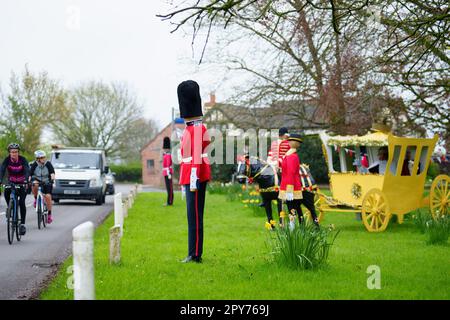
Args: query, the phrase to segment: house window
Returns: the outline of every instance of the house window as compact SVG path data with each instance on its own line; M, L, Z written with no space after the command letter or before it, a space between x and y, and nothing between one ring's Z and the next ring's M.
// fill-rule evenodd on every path
M154 159L148 159L147 162L147 168L149 172L149 173L153 173L155 169L155 166Z

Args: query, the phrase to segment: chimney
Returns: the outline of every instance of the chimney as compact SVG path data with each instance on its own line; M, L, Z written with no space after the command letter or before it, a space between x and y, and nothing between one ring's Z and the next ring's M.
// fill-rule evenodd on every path
M216 103L216 99L215 92L211 92L210 95L210 101L205 103L204 105L205 109L205 111L206 111L213 107Z
M212 105L211 106L215 105L216 101L216 99L215 92L211 92L210 95L210 102L208 102Z

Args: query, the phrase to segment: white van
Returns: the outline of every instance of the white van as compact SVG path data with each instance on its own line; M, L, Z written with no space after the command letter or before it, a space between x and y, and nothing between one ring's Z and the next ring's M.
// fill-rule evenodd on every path
M55 169L55 184L52 194L53 200L57 203L62 199L71 199L94 200L97 205L105 203L106 188L105 175L110 170L107 165L105 153L103 149L89 148L54 148L51 153L51 162Z

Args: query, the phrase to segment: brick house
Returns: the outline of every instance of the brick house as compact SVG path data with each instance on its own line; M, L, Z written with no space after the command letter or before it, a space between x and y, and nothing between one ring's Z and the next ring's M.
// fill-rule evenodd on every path
M177 139L184 128L184 122L178 118L172 123L170 123L165 127L147 144L141 149L142 173L142 180L144 185L155 187L164 187L164 178L162 172L162 166L163 140L165 136L171 137L172 155L174 162L177 155L178 148L175 147L178 145ZM178 177L174 176L174 183L178 184ZM172 134L174 130L176 133Z

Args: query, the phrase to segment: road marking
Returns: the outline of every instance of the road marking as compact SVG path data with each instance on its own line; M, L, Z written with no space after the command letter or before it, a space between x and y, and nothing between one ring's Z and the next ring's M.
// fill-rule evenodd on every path
M6 212L1 212L0 215L1 216L6 214Z

